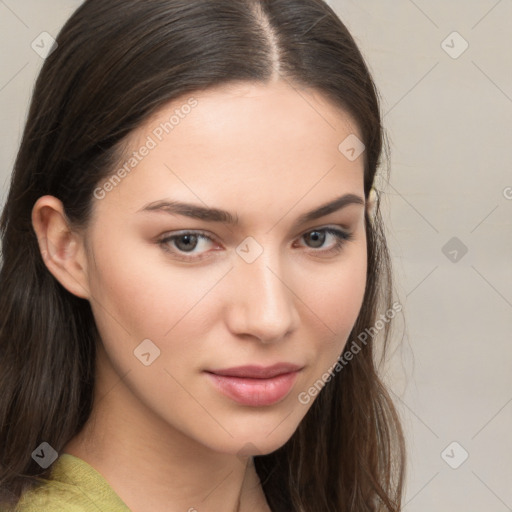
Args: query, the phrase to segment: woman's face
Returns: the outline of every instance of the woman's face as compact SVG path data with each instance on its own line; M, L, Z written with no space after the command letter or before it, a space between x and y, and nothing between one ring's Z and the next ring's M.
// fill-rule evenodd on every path
M359 131L353 120L315 93L295 89L281 81L271 85L242 85L212 89L175 100L133 134L125 160L118 167L117 178L99 183L95 193L93 218L87 231L86 288L104 348L102 367L116 373L117 385L125 387L131 399L126 404L127 425L158 425L159 436L176 432L214 450L229 453L270 453L289 440L316 397L307 392L330 369L340 355L362 305L367 270L363 183L363 153L357 159ZM267 379L216 376L211 373L247 365L267 367L286 362L300 369L295 373ZM362 203L348 202L342 208L319 208L347 194L358 196Z

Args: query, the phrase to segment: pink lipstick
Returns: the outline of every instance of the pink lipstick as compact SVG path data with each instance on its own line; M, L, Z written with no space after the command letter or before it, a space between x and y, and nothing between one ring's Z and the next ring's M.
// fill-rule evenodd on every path
M274 404L284 399L291 390L302 367L289 363L280 363L267 367L251 365L224 369L206 371L213 385L221 392L238 403L250 406L265 406Z

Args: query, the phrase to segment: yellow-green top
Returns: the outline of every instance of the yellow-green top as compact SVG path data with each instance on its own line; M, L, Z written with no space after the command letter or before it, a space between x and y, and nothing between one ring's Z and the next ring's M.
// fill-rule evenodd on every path
M114 491L102 475L91 466L83 460L70 454L62 453L53 464L50 479L42 479L43 485L35 489L26 492L18 503L15 512L131 512L127 506Z

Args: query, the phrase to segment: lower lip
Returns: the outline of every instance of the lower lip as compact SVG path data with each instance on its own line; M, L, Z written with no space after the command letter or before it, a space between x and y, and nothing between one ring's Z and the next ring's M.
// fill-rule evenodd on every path
M299 371L295 371L277 376L272 378L262 379L223 376L206 372L217 389L224 394L235 401L243 405L254 406L265 406L274 404L284 399L292 389Z

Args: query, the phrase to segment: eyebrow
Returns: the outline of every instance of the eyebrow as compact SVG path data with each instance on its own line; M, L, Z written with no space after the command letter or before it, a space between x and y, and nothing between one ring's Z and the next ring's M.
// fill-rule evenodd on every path
M221 222L236 226L239 222L238 216L222 209L205 207L199 205L170 200L160 200L149 203L136 212L165 212L174 215L180 215L199 220L210 222ZM365 205L364 199L357 195L349 193L341 196L316 208L301 215L295 222L297 226L322 217L339 210L351 204Z

